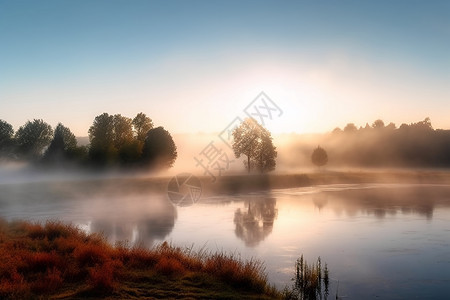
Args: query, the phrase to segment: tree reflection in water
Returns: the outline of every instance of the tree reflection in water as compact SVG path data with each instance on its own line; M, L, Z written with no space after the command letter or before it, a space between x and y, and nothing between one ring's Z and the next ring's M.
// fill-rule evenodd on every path
M272 232L274 221L276 219L278 211L276 207L276 199L268 197L256 197L258 198L249 199L244 201L245 209L238 208L235 213L234 217L235 229L235 233L237 237L243 240L248 247L252 247L256 246Z
M91 214L92 218L90 227L90 231L103 233L108 240L112 243L120 241L127 242L131 245L139 245L149 247L153 245L155 240L161 240L171 233L174 227L177 216L177 209L168 201L162 201L160 200L157 207L151 205L147 206L141 204L137 209L132 211L116 209L110 209L106 214ZM120 215L114 214L120 211Z
M399 185L386 186L379 186L367 187L364 189L352 189L336 191L327 191L325 187L319 192L311 196L313 204L320 211L327 207L332 210L338 215L344 213L348 216L355 216L359 214L373 215L378 219L383 219L389 216L394 216L397 214L409 215L407 214L417 214L431 220L433 217L434 207L440 205L447 206L448 192L448 186L439 186L435 185L423 186Z

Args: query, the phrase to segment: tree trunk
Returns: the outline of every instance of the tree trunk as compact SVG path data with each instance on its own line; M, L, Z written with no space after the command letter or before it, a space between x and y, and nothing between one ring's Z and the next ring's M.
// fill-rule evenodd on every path
M248 168L248 173L250 173L250 167L251 169L250 162L250 155L247 155L247 159L248 165L247 164Z

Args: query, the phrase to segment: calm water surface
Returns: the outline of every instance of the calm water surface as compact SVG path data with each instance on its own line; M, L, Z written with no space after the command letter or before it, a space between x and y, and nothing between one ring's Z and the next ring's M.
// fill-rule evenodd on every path
M103 232L111 242L128 239L129 243L151 246L162 241L169 241L176 245L231 252L244 258L256 257L264 261L270 281L281 288L290 284L295 261L302 253L308 261L314 261L319 255L328 265L333 282L329 299L334 299L337 287L339 296L351 299L443 299L450 296L450 185L335 185L273 191L230 196L203 197L197 204L187 207L174 207L163 192L155 193L150 191L144 182L120 182L114 181L25 183L0 185L0 216L9 220L14 219L42 220L57 219L74 223L91 232Z

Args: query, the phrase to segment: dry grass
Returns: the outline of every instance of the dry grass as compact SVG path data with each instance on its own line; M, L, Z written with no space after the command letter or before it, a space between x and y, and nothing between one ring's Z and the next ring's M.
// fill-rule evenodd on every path
M70 298L98 297L121 298L142 295L143 286L148 286L145 295L157 298L164 298L176 294L189 295L202 298L224 298L245 295L251 298L276 298L280 295L274 288L268 285L263 264L257 260L243 261L226 253L210 253L206 251L192 251L192 249L175 247L164 243L152 249L138 248L131 248L124 244L110 245L100 236L95 234L88 235L76 227L58 222L48 222L43 225L35 223L21 222L6 222L0 219L0 299L15 299L47 297Z

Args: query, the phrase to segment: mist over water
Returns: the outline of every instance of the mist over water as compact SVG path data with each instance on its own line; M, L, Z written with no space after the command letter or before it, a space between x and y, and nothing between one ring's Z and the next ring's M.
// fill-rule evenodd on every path
M167 197L167 179L131 178L98 178L87 180L71 180L5 183L0 184L0 217L10 220L23 219L43 222L54 219L70 222L89 232L102 232L110 242L127 241L130 246L135 245L151 246L163 241L168 241L176 245L237 253L244 258L259 258L265 262L270 281L281 288L290 283L295 260L302 254L311 261L320 255L331 271L331 296L335 292L339 281L339 294L353 298L380 297L384 299L403 299L418 295L422 298L430 298L450 292L447 284L450 280L450 257L448 237L450 230L450 186L443 184L339 184L287 189L274 189L262 192L204 194L196 205L185 207L174 206Z
M102 234L111 245L152 248L162 243L213 253L231 252L235 258L260 260L267 269L268 281L280 290L293 283L295 261L301 256L310 263L320 261L330 269L330 299L450 299L450 120L448 116L450 93L450 1L355 1L325 2L285 1L282 6L274 1L203 1L200 6L184 1L136 1L130 5L124 1L46 1L0 1L0 226L7 220L39 222L56 221L73 224L85 232ZM120 250L120 258L104 245L98 247L82 234L74 242L71 230L43 230L26 223L32 243L22 242L22 236L8 236L16 224L0 227L0 296L33 295L37 297L138 297L142 295L209 295L226 298L233 293L263 294L257 284L238 274L235 262L222 264L225 276L204 276L191 261L178 260L163 252L149 263L134 258L142 255ZM142 264L152 269L136 268L129 276L121 271ZM61 250L68 263L60 264L54 249Z
M422 121L408 125L404 124L399 128L388 126L381 128L366 128L343 131L335 131L326 133L308 134L289 133L279 134L272 134L277 153L276 168L273 172L279 174L317 171L317 167L312 163L311 158L314 149L319 146L325 149L328 155L328 162L323 169L336 170L360 170L382 171L388 169L404 169L408 171L415 168L424 169L450 169L450 162L448 154L450 150L450 130L432 129L431 125ZM231 162L228 168L224 168L221 174L228 175L245 173L244 164L245 157L235 158L232 149L219 138L219 133L199 133L197 134L174 134L174 140L180 150L178 158L170 172L172 174L183 172L189 172L198 175L204 175L204 169L195 162L194 157L201 157L201 152L212 142L214 146L227 155Z
M381 151L387 142L377 144L386 133L371 131L362 138L355 133L336 133L305 135L292 134L274 135L274 143L277 148L277 169L269 174L247 173L244 167L244 158L236 159L232 150L220 141L215 134L174 134L174 140L180 150L173 168L163 171L138 170L119 168L101 170L79 167L67 168L63 165L50 168L37 164L15 163L3 164L0 168L0 217L9 220L22 219L36 221L59 220L77 225L87 232L102 233L110 243L123 242L130 246L151 247L166 240L177 246L236 253L241 257L261 259L266 264L269 281L281 289L291 283L296 259L302 254L311 262L319 256L327 263L331 273L331 296L337 292L339 281L339 295L355 299L380 298L386 299L431 298L450 293L450 257L448 235L450 229L450 188L445 160L440 166L433 165L434 158L429 157L411 164L417 153L410 151L408 160L399 160L395 147ZM201 183L201 197L193 206L175 206L168 197L169 180L179 173L188 173L198 177ZM230 164L213 178L196 160L211 143L230 158ZM328 164L318 169L311 161L311 153L319 145L328 152ZM366 144L380 151L366 152L358 153ZM368 162L369 158L380 163L376 169Z
M155 239L163 239L173 228L177 215L176 209L167 199L164 193L150 187L144 182L131 179L97 179L92 180L23 182L0 185L0 205L1 217L11 220L16 219L23 219L44 222L48 220L60 220L76 224L88 232L96 232L103 233L111 243L118 241L128 241L132 244L139 244L145 246L152 246Z

